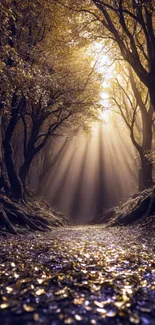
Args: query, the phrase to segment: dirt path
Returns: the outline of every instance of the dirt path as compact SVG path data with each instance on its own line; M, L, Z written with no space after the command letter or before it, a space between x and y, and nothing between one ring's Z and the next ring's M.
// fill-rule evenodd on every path
M155 246L153 238L143 233L139 229L115 228L106 229L102 226L89 226L91 227L65 228L58 229L44 234L37 233L27 235L0 237L0 279L0 324L49 324L53 325L64 324L93 324L122 325L132 324L155 325L155 260L154 256Z

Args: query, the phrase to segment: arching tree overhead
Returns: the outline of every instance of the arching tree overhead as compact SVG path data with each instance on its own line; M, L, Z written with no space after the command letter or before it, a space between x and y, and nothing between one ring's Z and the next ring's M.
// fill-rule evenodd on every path
M152 104L155 110L155 32L154 28L155 20L155 5L154 1L148 0L131 0L133 1L121 0L116 1L114 0L94 0L90 1L85 0L81 1L76 1L73 5L73 1L68 1L64 3L60 1L64 5L78 12L85 13L86 20L90 20L87 15L90 13L94 19L92 20L96 25L97 34L100 34L100 38L111 39L116 44L120 51L123 58L128 62L142 82L145 84L149 91ZM84 25L89 27L90 27L89 23Z
M142 146L143 151L150 150L151 146L152 135L150 131L151 119L147 125L148 112L152 118L152 108L155 104L154 86L155 82L155 64L154 15L154 1L133 1L121 0L117 1L85 0L52 0L2 0L0 4L0 31L2 36L0 40L0 118L1 131L0 138L0 146L3 152L0 156L0 167L1 171L0 182L0 201L4 206L0 213L1 219L11 227L8 221L11 217L3 193L8 193L15 199L23 202L27 200L26 181L32 164L38 153L47 157L49 161L46 167L50 167L51 157L45 154L52 137L63 134L67 128L70 132L82 128L88 131L90 121L98 120L98 112L101 112L102 98L100 92L102 85L100 72L95 62L95 53L89 48L90 42L99 43L99 39L103 39L103 57L108 50L115 59L126 60L132 69L129 78L136 103L141 108L143 125L145 125L145 133L149 139L149 145ZM137 75L137 83L143 83L148 90L151 104L147 112L143 107L143 99L139 95L139 89L132 77L133 70L133 76ZM139 149L138 142L131 131L132 138ZM19 210L15 216L21 221L21 215ZM152 178L148 175L149 185L152 185ZM29 218L24 218L25 224L29 224ZM106 74L105 69L102 75ZM42 177L45 174L43 169ZM90 57L92 52L94 57Z
M64 127L77 128L81 126L87 129L89 121L95 118L98 107L98 99L100 90L99 77L95 71L90 57L86 55L82 44L75 40L76 36L71 26L72 22L69 15L65 15L64 8L60 8L53 2L46 0L23 1L19 0L9 0L0 2L0 31L3 33L0 41L0 82L0 105L2 120L2 125L0 137L3 150L3 155L0 162L1 173L0 178L0 184L1 192L10 194L15 199L24 202L27 198L25 194L26 184L26 178L34 156L43 148L46 143L48 138L58 132L60 127L62 132ZM11 224L9 221L12 217L4 198L0 195L0 199L4 207L0 213L0 222L7 224L9 228L14 232ZM13 152L18 146L19 136L22 140L19 152L18 167L15 165ZM26 215L23 223L33 226ZM19 210L17 220L22 221L22 214ZM80 61L80 53L84 59ZM4 179L8 179L7 185Z
M103 24L106 29L112 34L114 40L120 48L121 53L123 57L132 67L139 77L142 82L147 86L149 90L152 103L155 108L155 94L154 90L155 80L155 37L153 25L155 19L154 14L155 4L151 1L125 1L121 0L117 1L100 1L92 0L97 7L102 13L104 17Z
M116 113L120 113L129 131L130 137L133 144L138 154L139 160L138 177L139 189L140 191L153 185L153 177L152 173L153 169L152 161L149 159L149 155L152 149L153 129L153 111L150 104L150 100L147 89L141 82L137 82L137 76L128 65L119 67L119 73L117 77L113 80L111 86L109 90L109 95L114 105L114 110L116 110Z
M71 28L72 22L68 16L66 16L63 7L59 7L53 2L35 0L33 3L29 1L10 1L1 4L1 11L3 20L0 26L3 33L3 37L0 45L1 61L1 108L5 113L3 116L3 124L4 128L3 139L4 158L11 186L14 193L17 198L23 196L22 184L19 183L21 178L25 189L25 181L32 161L34 157L44 146L49 136L53 135L64 122L70 123L70 127L87 126L88 120L95 118L98 105L99 86L98 77L91 64L91 58L85 54L85 50L81 44L74 40L76 36ZM19 178L13 161L12 140L14 133L19 128L20 137L24 140L20 153L20 157ZM79 59L81 54L83 60Z

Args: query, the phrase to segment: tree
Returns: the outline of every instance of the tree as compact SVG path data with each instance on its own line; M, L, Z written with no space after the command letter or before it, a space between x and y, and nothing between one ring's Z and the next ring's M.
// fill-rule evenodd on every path
M33 78L35 68L31 69L32 63L34 59L34 48L43 38L45 31L45 25L43 21L35 8L37 1L30 6L30 1L13 1L9 0L1 3L1 16L2 18L0 27L2 34L0 45L1 63L1 86L0 91L1 99L0 104L4 114L2 116L4 128L3 129L3 145L5 165L6 167L13 195L17 198L24 198L24 192L19 178L15 169L12 157L12 146L11 142L14 131L19 119L19 112L24 109L26 102L25 88L28 90L28 84L30 79ZM35 24L33 38L31 31L32 24L31 20L32 16L37 19L32 23Z
M155 81L155 34L154 30L155 16L155 5L154 1L148 0L134 0L130 1L124 0L115 1L105 0L94 0L90 1L84 0L82 1L76 1L76 4L71 1L67 1L67 4L62 1L55 1L76 12L80 12L81 22L82 24L83 18L82 13L86 15L84 19L88 22L84 23L86 29L88 25L88 29L90 34L90 24L93 25L91 31L96 30L96 35L101 38L112 42L117 45L124 60L128 62L139 78L145 85L148 89L152 105L155 110L155 93L154 89ZM94 18L91 21L89 14Z
M91 58L86 56L86 51L82 45L73 39L73 32L70 27L72 23L69 16L65 15L64 9L60 10L57 5L46 0L25 1L13 0L7 1L2 1L0 5L2 20L0 23L0 29L2 33L0 48L1 59L0 64L1 73L0 104L2 119L2 145L3 153L2 162L5 169L1 168L1 186L3 191L7 191L4 180L4 172L6 170L9 182L10 193L14 199L18 200L12 204L9 199L5 200L4 196L0 194L0 201L3 205L0 212L2 223L4 222L11 231L15 232L10 220L17 220L35 229L40 229L32 221L34 218L29 210L26 203L27 199L26 179L30 169L33 159L45 146L49 137L60 135L60 133L64 133L66 128L77 129L81 127L87 129L89 128L89 122L97 118L99 93L100 91L99 76L93 69ZM15 148L18 155L18 166L15 165L13 149ZM19 205L15 206L20 199L24 204L24 217ZM18 149L17 143L19 136L22 140L22 147ZM36 221L40 226L42 219ZM79 60L81 54L83 57L83 61Z
M76 57L74 49L74 53L68 54L66 60L63 60L57 69L54 70L54 74L44 75L39 77L39 82L43 84L40 86L41 92L34 103L34 100L29 100L21 111L17 111L21 122L23 125L23 145L24 159L19 171L19 175L23 184L25 190L26 186L25 182L32 162L36 154L40 152L45 145L49 137L58 135L63 133L63 129L67 127L73 130L75 128L85 128L92 120L97 119L98 113L98 101L100 88L97 75L94 74L94 70L90 65L89 59L83 60L82 64Z
M36 0L33 4L27 0L26 2L10 1L11 9L8 8L8 2L3 7L7 18L10 11L12 16L8 18L7 31L7 36L1 49L1 51L4 55L3 59L4 69L2 77L2 85L5 92L4 109L6 106L6 113L2 120L5 127L3 146L4 150L5 163L13 193L18 198L23 197L23 189L20 181L21 178L25 191L26 187L25 182L32 161L34 157L43 147L50 136L69 118L73 115L79 116L81 114L81 123L87 115L90 119L95 116L96 97L99 87L99 83L96 87L96 95L94 89L96 80L94 77L90 62L85 58L82 65L75 54L76 50L74 43L72 46L72 36L66 39L62 51L62 43L66 36L69 29L68 22L70 17L66 17L63 21L60 17L64 12L60 12L56 6L45 1L40 2ZM23 144L24 160L20 168L19 173L20 179L17 174L13 164L11 142L15 128L22 122L23 126ZM83 74L78 72L84 68ZM40 10L42 4L44 10ZM94 94L92 98L92 91L94 91ZM5 55L3 52L7 49ZM85 112L82 118L82 112Z
M152 142L153 112L148 93L145 86L141 83L137 82L137 78L135 74L129 66L127 66L122 70L123 66L119 67L119 74L117 78L113 81L113 85L111 91L111 98L113 102L116 106L120 113L126 125L129 130L131 140L137 151L140 159L139 180L139 191L149 187L153 185L152 174L152 161L148 158L148 154L150 154L152 147Z

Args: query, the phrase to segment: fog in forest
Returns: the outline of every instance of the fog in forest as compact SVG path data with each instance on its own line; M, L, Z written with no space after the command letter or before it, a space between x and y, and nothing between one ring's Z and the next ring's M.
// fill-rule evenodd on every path
M7 1L1 4L1 25L2 39L0 45L1 58L0 63L1 82L0 93L0 187L3 203L6 207L2 213L2 222L14 233L13 222L23 222L8 210L4 197L23 202L35 200L36 204L49 204L48 208L57 213L62 212L67 221L73 224L85 224L102 213L106 209L118 206L141 191L151 189L154 183L155 143L154 135L155 81L155 45L153 25L154 21L154 1L133 1L129 4L125 1L104 2L92 1L36 1L31 2L27 1L10 1L11 10ZM34 227L33 222L29 224L29 214L24 220L26 225ZM44 223L41 216L38 225Z
M137 169L138 159L129 138L128 132L121 131L110 118L110 114L106 111L103 115L103 121L94 125L91 136L88 137L80 132L74 137L72 136L64 138L60 137L54 141L54 149L51 160L54 162L51 167L41 186L39 195L48 201L55 209L60 211L66 215L72 220L73 224L83 224L91 220L93 216L99 214L101 210L116 206L123 202L138 191L138 180Z

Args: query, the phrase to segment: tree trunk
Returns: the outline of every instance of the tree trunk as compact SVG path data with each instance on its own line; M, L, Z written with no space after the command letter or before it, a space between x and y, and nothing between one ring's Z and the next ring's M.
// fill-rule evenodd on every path
M150 96L151 103L154 110L155 110L155 77L153 81L152 78L149 83L148 88Z
M19 176L22 182L25 192L27 192L26 185L26 179L30 169L33 159L36 154L35 146L42 122L42 119L36 119L33 123L30 137L27 145L24 151L24 160L23 164L20 168L19 172Z
M148 161L148 159L144 156L142 160L141 158L141 166L139 172L139 190L141 191L152 186L153 184L152 175L152 171L153 165L152 167L152 162Z
M0 191L3 191L8 194L9 192L10 194L11 190L8 179L5 169L3 160L1 158L0 163Z
M135 145L139 153L141 164L139 172L139 189L140 191L153 185L152 174L152 168L153 170L152 162L148 159L146 155L151 152L152 146L152 118L153 114L152 103L150 105L148 109L145 103L144 103L141 95L137 87L135 79L131 69L129 69L129 73L131 85L138 105L140 109L142 121L142 144L138 145L135 140L136 145ZM134 137L132 133L132 142L134 139ZM155 99L155 95L153 95L154 97L154 101Z
M153 168L152 161L150 161L146 155L151 152L152 146L152 116L153 114L152 107L151 105L148 111L148 112L141 109L142 114L143 132L142 152L143 152L141 156L141 166L139 174L139 189L140 191L146 188L148 188L152 186L153 185L153 181L152 172Z
M12 100L11 118L6 128L3 143L2 141L3 146L4 156L4 160L8 175L11 188L13 195L16 199L25 199L25 196L22 184L17 174L13 160L13 152L11 143L11 139L15 128L17 123L18 112L17 103L17 97L15 93Z
M16 172L12 157L12 146L10 141L9 140L8 142L6 138L3 142L4 154L4 159L7 170L8 175L11 187L13 194L16 199L25 199L25 196L22 184L19 177L18 176Z
M34 155L30 155L32 156L27 157L23 164L20 168L19 172L19 176L22 182L25 193L27 191L26 184L26 179L29 172L30 168Z

